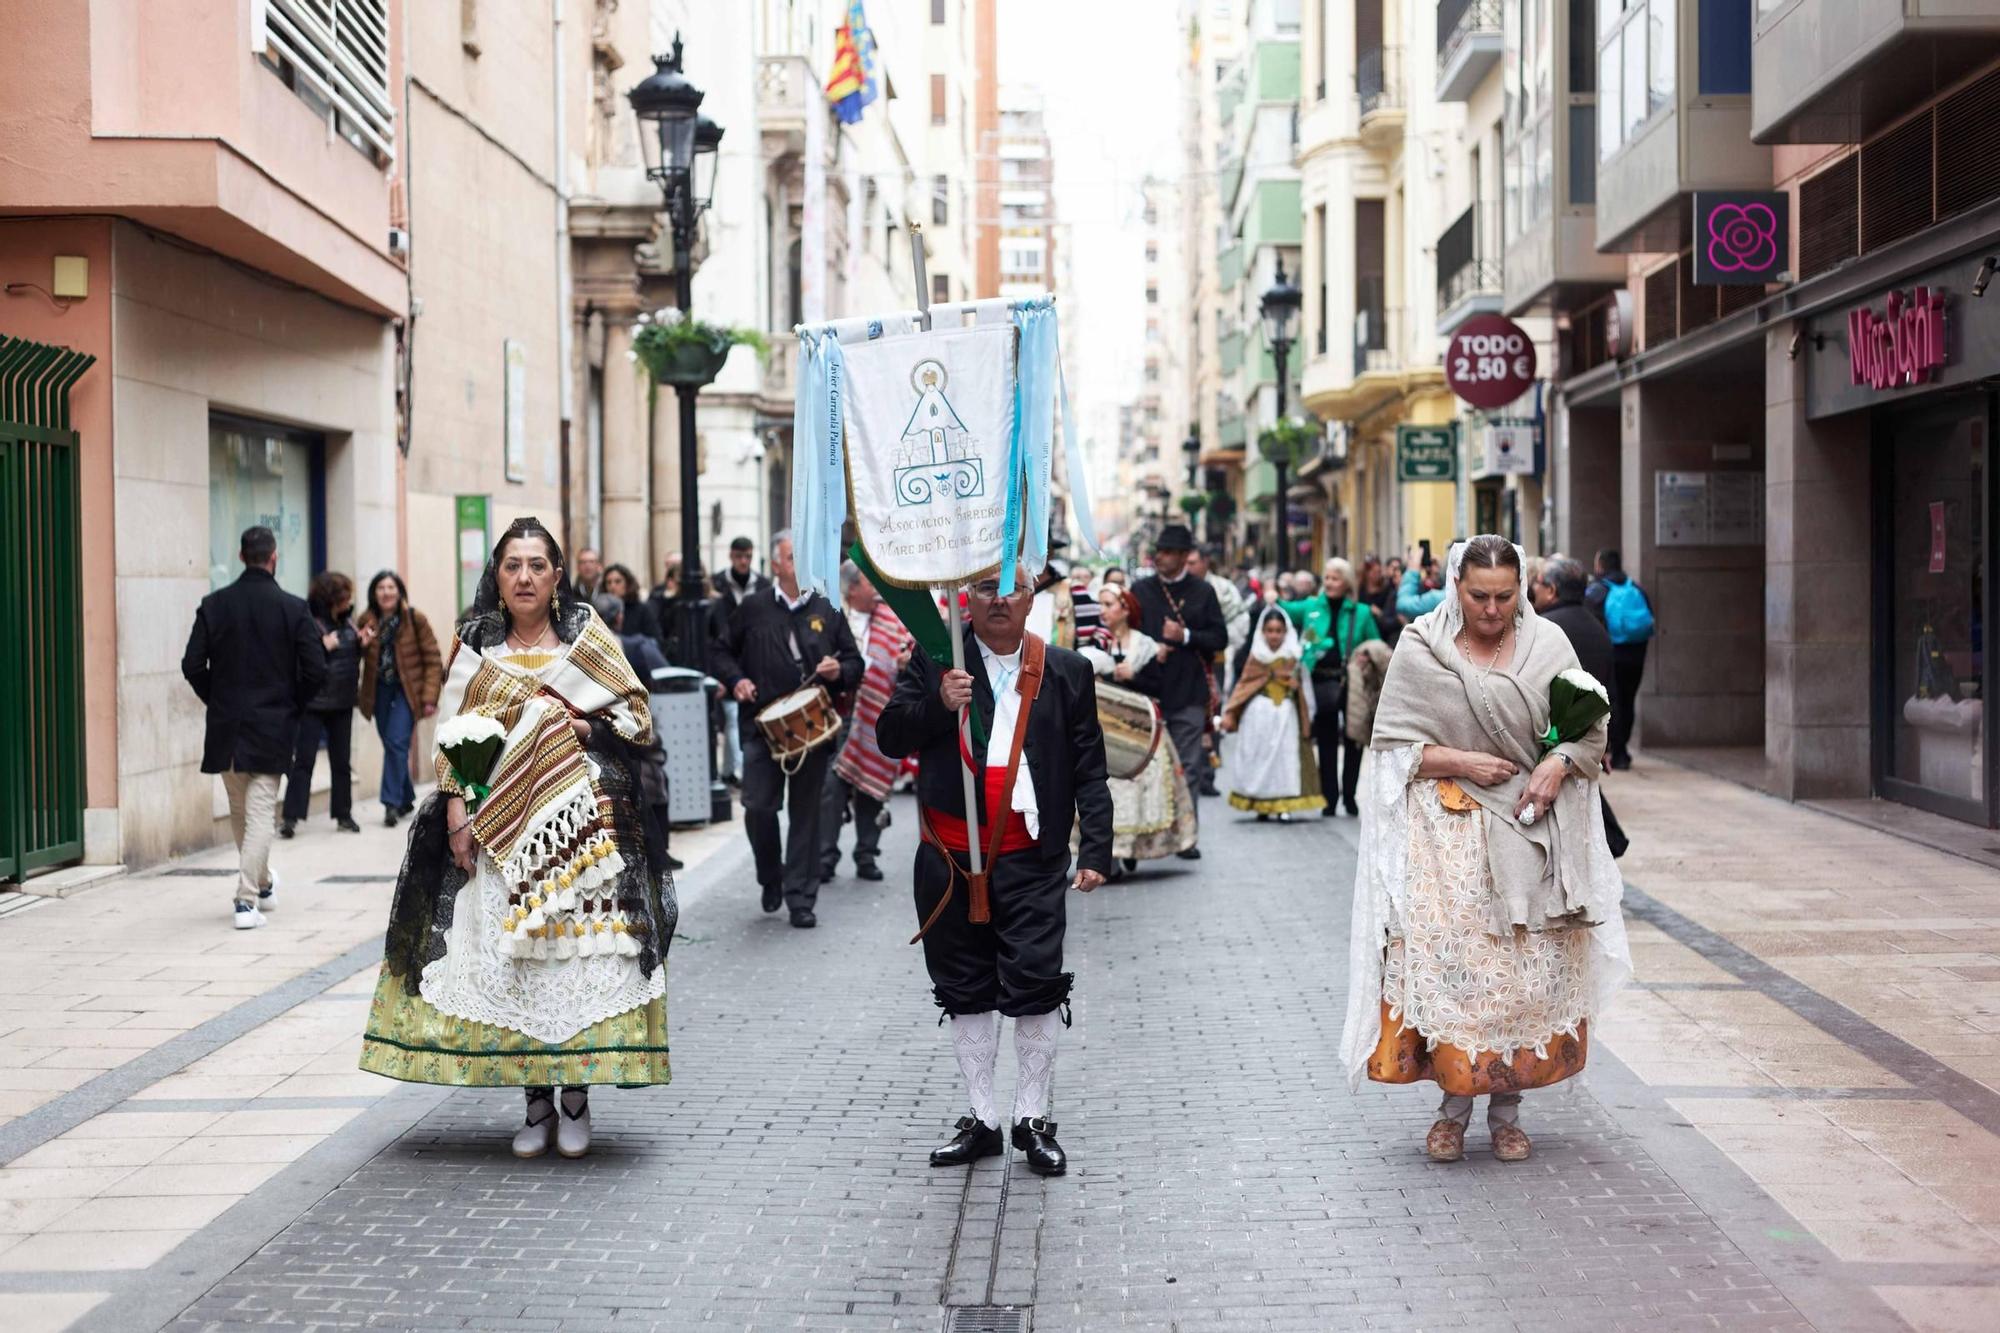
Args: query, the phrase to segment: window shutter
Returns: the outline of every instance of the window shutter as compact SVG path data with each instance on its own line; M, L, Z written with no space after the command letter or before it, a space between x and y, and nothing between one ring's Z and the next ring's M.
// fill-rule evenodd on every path
M1858 156L1852 155L1799 184L1799 229L1798 280L1804 281L1834 268L1858 255Z
M331 103L339 118L338 131L351 138L358 137L385 160L394 160L394 104L388 87L389 45L387 0L264 0L266 52L285 61L318 95Z

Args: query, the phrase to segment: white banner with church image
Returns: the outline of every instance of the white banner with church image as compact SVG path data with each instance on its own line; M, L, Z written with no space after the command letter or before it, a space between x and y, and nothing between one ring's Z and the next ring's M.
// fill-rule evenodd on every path
M886 578L902 586L953 585L991 568L1001 540L1006 508L1008 464L1016 396L1015 327L1001 324L886 337L842 348L847 371L846 426L852 517L865 552Z

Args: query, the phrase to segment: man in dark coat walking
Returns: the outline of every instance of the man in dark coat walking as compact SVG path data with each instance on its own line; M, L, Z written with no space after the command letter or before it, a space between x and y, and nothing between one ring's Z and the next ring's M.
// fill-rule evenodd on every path
M819 823L822 789L834 747L825 743L807 752L789 776L779 765L755 719L757 712L809 683L818 683L834 696L857 689L865 667L845 616L821 594L798 588L790 534L781 532L772 541L771 558L776 580L771 590L745 598L729 617L726 631L712 646L712 673L738 705L742 763L741 796L765 912L788 906L793 927L814 928L819 885ZM788 837L781 847L779 810L790 809Z
M1084 658L1025 633L1035 585L1025 577L1008 598L991 577L972 587L964 636L966 670L953 670L916 649L877 722L877 744L889 759L919 755L920 841L915 867L915 907L936 1003L951 1017L954 1050L969 1090L972 1113L958 1121L954 1138L930 1154L933 1166L969 1165L1004 1149L993 1085L1001 1017L1013 1016L1018 1069L1011 1141L1038 1175L1062 1175L1067 1163L1048 1112L1060 1026L1074 976L1062 968L1068 890L1093 891L1111 871L1112 806L1092 668ZM983 859L983 893L968 879L971 839L977 835ZM974 784L975 809L967 816L963 765L982 778ZM971 704L971 734L962 745L959 710ZM1078 836L1077 869L1071 874L1071 828Z
M1156 541L1153 574L1134 583L1131 591L1139 610L1138 629L1161 644L1159 699L1161 711L1192 791L1199 797L1209 758L1204 743L1212 717L1211 678L1208 665L1227 645L1227 627L1214 589L1186 571L1187 558L1194 545L1190 530L1182 524L1167 524ZM1190 847L1176 854L1183 860L1200 859L1199 847Z
M239 853L239 872L235 894L235 927L242 930L259 927L276 894L268 859L275 828L280 779L291 766L301 715L328 672L321 636L304 600L284 591L276 582L277 541L269 527L253 526L240 536L240 557L246 568L238 580L202 599L182 661L182 674L208 709L202 771L222 776L229 802L233 837Z
M768 594L771 584L769 578L754 569L754 544L749 537L738 535L730 543L728 567L711 575L713 594L710 604L710 632L713 640L725 638L737 607L753 596ZM734 785L739 781L742 770L742 757L740 741L740 704L726 692L721 703L723 740L720 767L722 779Z
M1590 580L1581 562L1561 556L1545 561L1538 586L1531 590L1539 616L1563 629L1577 655L1580 666L1609 690L1615 687L1616 651L1605 626L1585 603ZM1623 856L1629 843L1609 805L1600 782L1600 798L1606 823L1607 840L1615 856Z

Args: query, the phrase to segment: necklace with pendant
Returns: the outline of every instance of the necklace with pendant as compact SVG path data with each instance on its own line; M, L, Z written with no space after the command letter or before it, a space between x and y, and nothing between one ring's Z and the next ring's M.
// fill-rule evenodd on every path
M1462 630L1458 640L1458 645L1462 654L1478 673L1475 680L1483 708L1488 717L1490 732L1496 739L1508 735L1507 728L1501 724L1493 707L1486 686L1487 679L1497 664L1498 658L1505 650L1507 642L1507 631L1503 630L1500 640L1487 664L1482 669L1471 654L1467 633Z

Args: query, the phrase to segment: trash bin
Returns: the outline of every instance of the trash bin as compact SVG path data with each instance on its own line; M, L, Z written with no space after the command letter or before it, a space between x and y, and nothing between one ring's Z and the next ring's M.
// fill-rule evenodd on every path
M700 671L678 667L664 667L651 672L650 701L655 730L664 747L669 788L669 821L674 824L707 824L714 817L711 798L713 737L710 721L709 693L717 685Z

